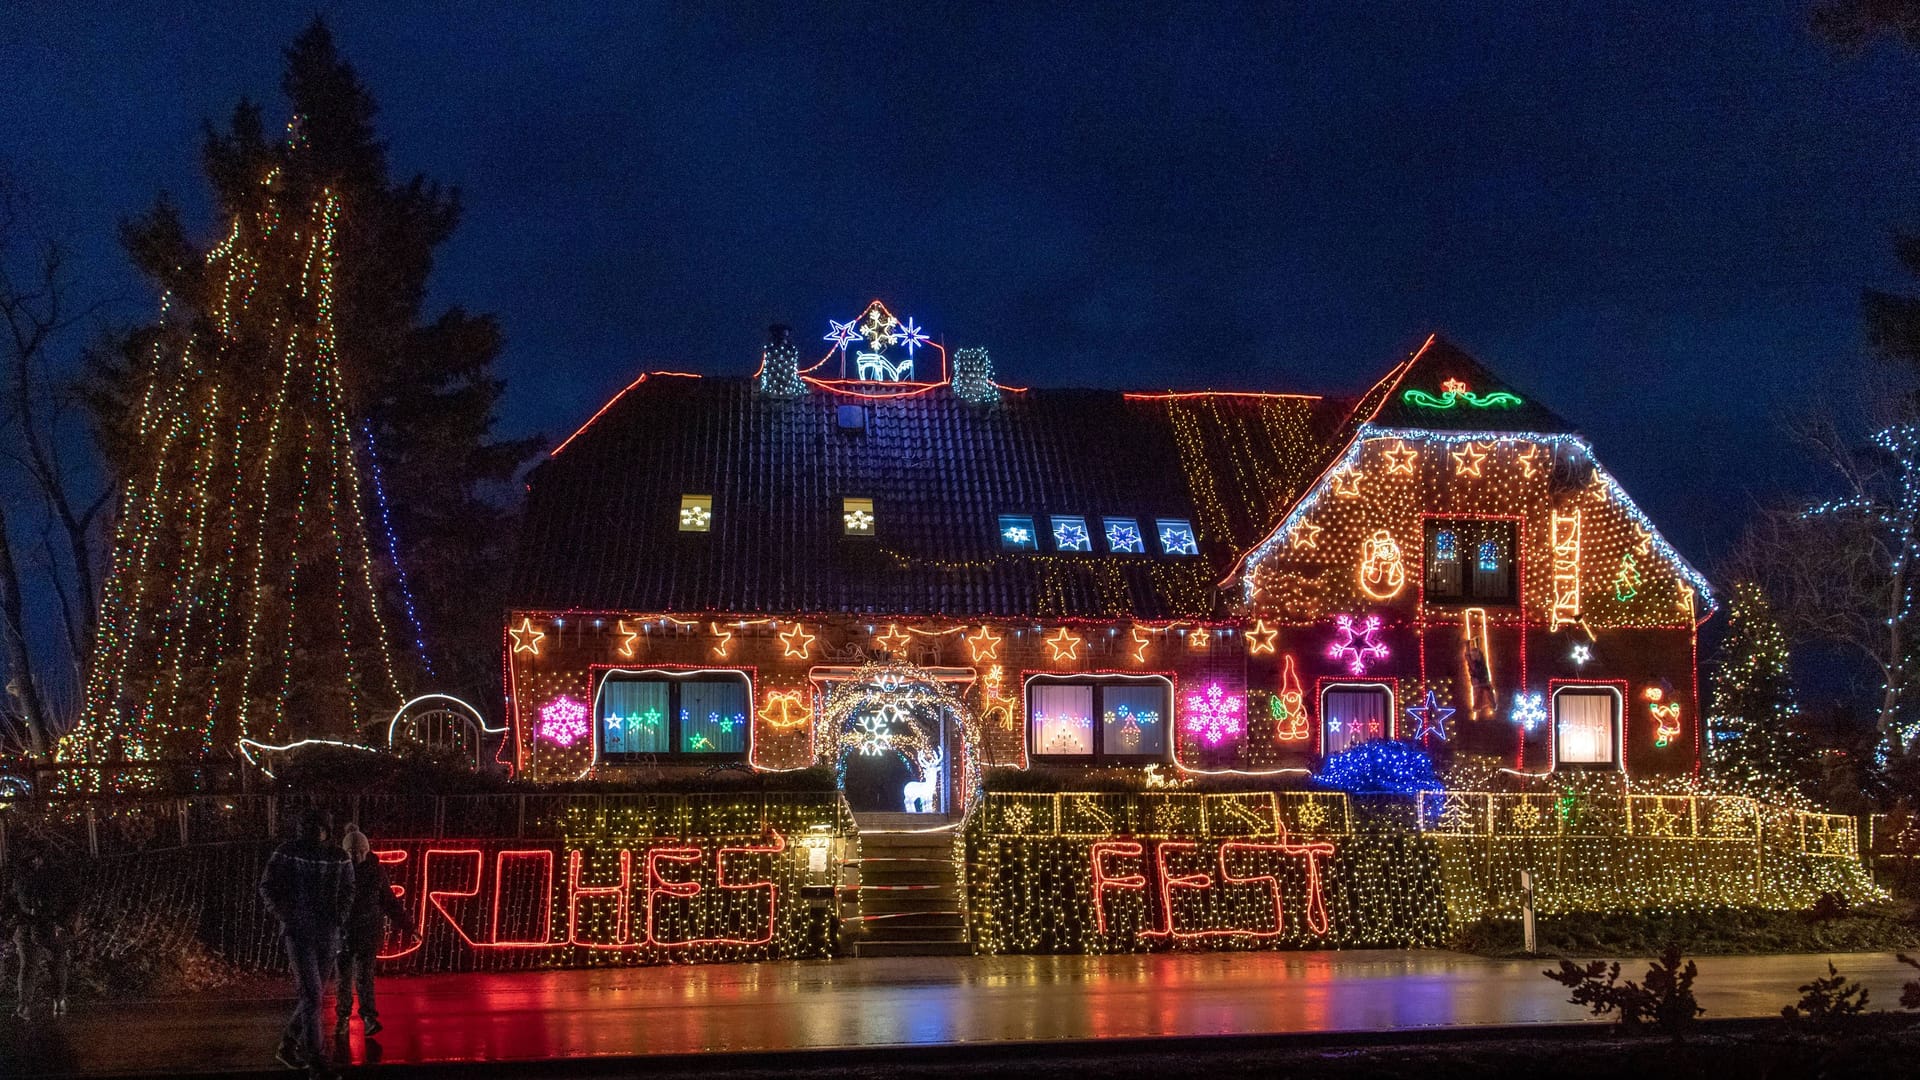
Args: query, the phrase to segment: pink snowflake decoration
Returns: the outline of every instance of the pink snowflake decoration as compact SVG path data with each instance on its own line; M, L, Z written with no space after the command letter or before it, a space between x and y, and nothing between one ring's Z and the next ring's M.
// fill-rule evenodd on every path
M570 747L590 733L587 718L588 710L586 705L570 696L563 695L552 700L540 709L539 735L548 741L562 747Z
M1353 615L1341 614L1336 616L1336 631L1340 636L1328 646L1327 655L1335 661L1345 661L1351 675L1364 675L1369 661L1386 659L1389 654L1388 646L1376 639L1381 627L1380 616L1370 615L1358 623Z
M1244 709L1244 699L1237 695L1227 695L1217 683L1208 686L1204 696L1198 692L1188 695L1186 703L1186 730L1191 734L1197 735L1209 746L1216 746L1227 739L1239 735L1242 729L1242 716Z

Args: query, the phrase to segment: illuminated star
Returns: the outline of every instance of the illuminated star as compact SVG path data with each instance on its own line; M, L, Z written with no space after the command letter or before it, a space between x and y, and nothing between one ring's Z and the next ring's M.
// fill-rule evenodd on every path
M1404 441L1397 440L1385 452L1388 475L1414 475L1419 452L1406 446Z
M1360 486L1363 474L1356 469L1348 468L1334 474L1333 478L1335 495L1341 497L1358 497L1361 493Z
M1516 461L1520 464L1524 477L1529 478L1534 477L1538 462L1540 444L1535 443L1530 445L1526 451L1516 456Z
M1407 713L1416 721L1417 725L1414 737L1424 742L1429 734L1442 740L1447 740L1445 721L1457 711L1451 707L1439 706L1435 693L1431 688L1427 690L1423 705L1408 707Z
M1131 638L1135 646L1132 660L1137 663L1144 663L1146 651L1152 641L1150 632L1143 627L1135 626L1131 632Z
M844 323L830 319L831 330L823 339L835 344L843 353L853 339L861 335L857 325L859 320L851 320Z
M989 627L983 625L976 634L968 636L963 639L970 649L972 661L976 663L991 662L998 660L998 650L1003 639L1002 636L994 634Z
M1680 816L1668 810L1663 804L1657 804L1656 808L1641 815L1639 819L1647 825L1647 835L1672 837L1676 835L1675 828Z
M610 713L603 718L603 724L607 738L613 740L623 737L624 718L615 713Z
M720 639L713 649L715 656L721 658L727 658L732 632L728 630L722 630L716 622L710 622L710 631Z
M1066 522L1054 524L1053 533L1057 547L1062 550L1091 551L1092 547L1086 527L1082 524Z
M1274 654L1276 645L1277 630L1267 626L1263 620L1256 620L1254 628L1245 634L1249 644L1249 655Z
M1467 442L1451 454L1456 474L1479 478L1481 474L1481 469L1488 455L1485 451L1480 450L1475 442Z
M1317 549L1320 535L1325 529L1321 526L1304 521L1295 525L1289 534L1290 541L1300 549Z
M795 624L791 629L778 635L784 645L784 656L804 659L808 657L815 636L807 633L802 624Z
M1582 666L1592 658L1591 646L1584 644L1574 644L1570 652L1570 659L1578 666Z
M1080 637L1071 633L1067 628L1061 627L1055 636L1043 640L1051 651L1051 659L1056 662L1077 660L1077 650L1083 641Z
M630 630L624 620L618 620L616 624L619 634L624 638L619 650L622 655L629 658L633 657L637 641L640 636L640 631Z
M898 655L902 653L911 639L907 633L898 629L897 625L890 625L886 634L879 635L874 640L878 646L888 653Z
M723 733L731 733L734 729L744 718L741 714L736 714L724 716L717 713L710 713L709 721L715 723Z
M900 340L906 347L911 357L916 349L920 346L928 343L929 339L924 333L922 328L916 326L910 315L900 327Z
M530 618L523 617L522 626L509 631L514 643L512 651L516 654L524 652L535 656L539 656L541 640L546 636L544 632L533 627Z

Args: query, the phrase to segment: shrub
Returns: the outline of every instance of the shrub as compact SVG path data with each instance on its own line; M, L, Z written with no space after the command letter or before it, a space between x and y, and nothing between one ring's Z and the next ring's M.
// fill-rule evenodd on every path
M1803 994L1798 1004L1783 1007L1782 1016L1788 1019L1804 1018L1817 1023L1830 1022L1841 1017L1857 1016L1866 1010L1870 992L1858 982L1849 983L1845 977L1839 975L1833 963L1828 961L1829 977L1816 979L1797 988Z
M1845 894L1833 891L1826 891L1821 893L1809 911L1810 917L1817 921L1830 921L1843 917L1851 911L1851 903Z
M1410 794L1421 791L1442 790L1444 786L1435 772L1432 757L1411 743L1394 741L1371 741L1328 757L1315 779L1316 784L1355 793L1379 793Z
M1682 968L1679 944L1669 944L1648 970L1644 985L1630 981L1619 983L1621 964L1595 960L1584 967L1563 959L1559 970L1544 970L1543 975L1570 988L1570 1003L1587 1006L1595 1017L1617 1012L1623 1024L1632 1028L1650 1022L1667 1034L1681 1035L1704 1010L1698 1006L1692 988L1698 966L1690 960Z
M1920 978L1903 983L1900 1007L1904 1009L1920 1009ZM1908 966L1920 969L1920 962L1901 952L1895 956L1899 962Z

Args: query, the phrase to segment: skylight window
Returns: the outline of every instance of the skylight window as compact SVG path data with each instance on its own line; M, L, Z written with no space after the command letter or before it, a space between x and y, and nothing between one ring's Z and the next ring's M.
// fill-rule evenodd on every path
M1197 541L1190 522L1184 519L1156 519L1155 523L1163 553L1168 555L1191 556L1199 554Z
M849 498L843 499L843 520L844 534L848 536L875 536L876 519L873 500L869 498Z
M701 494L683 494L679 514L679 532L708 532L711 528L713 499L711 495Z
M1094 548L1085 518L1081 516L1052 516L1050 522L1055 551L1092 552Z
M1034 518L1029 515L999 515L998 522L1000 543L1003 550L1016 551L1032 551L1038 549L1037 535Z
M1125 553L1144 554L1147 550L1136 518L1103 518L1103 524L1108 550L1115 553Z

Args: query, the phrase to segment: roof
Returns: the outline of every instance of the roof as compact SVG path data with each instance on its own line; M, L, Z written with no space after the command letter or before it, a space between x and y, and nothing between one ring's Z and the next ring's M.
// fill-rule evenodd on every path
M756 393L746 378L642 377L532 473L522 547L508 601L518 609L796 615L841 612L910 616L1181 619L1225 617L1219 582L1239 554L1266 534L1345 439L1349 406L1308 396L1267 394L1128 394L1113 390L1054 389L1007 392L998 406L972 406L944 389L871 401L823 391L788 400ZM1139 555L1005 552L999 544L999 514L1085 515L1096 534L1100 517L1176 518L1192 521L1202 556ZM872 497L878 522L872 538L842 536L840 499ZM713 496L711 532L680 533L677 509L687 493ZM842 406L860 409L864 430L842 430Z
M1450 342L1436 335L1381 384L1387 391L1371 416L1359 416L1378 427L1451 431L1485 431L1572 434L1573 426L1532 397L1521 393Z

